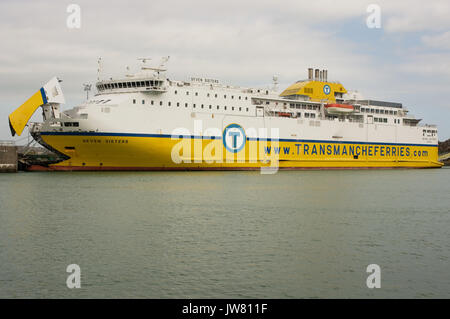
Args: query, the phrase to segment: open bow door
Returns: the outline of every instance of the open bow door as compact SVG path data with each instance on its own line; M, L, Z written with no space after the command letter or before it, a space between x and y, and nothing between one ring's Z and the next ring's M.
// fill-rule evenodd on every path
M59 81L56 76L54 77L42 87L34 94L23 104L13 112L9 116L9 124L11 131L12 137L16 134L20 136L31 117L39 107L48 104L61 104L65 103L65 101Z

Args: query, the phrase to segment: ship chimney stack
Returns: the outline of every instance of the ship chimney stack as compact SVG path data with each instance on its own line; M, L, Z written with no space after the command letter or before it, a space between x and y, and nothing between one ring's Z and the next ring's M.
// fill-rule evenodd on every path
M323 71L319 71L319 81L323 81L324 77Z
M308 80L313 80L313 68L308 68Z
M319 79L319 69L315 69L315 80L318 81Z
M327 74L328 72L325 68L323 71L323 81L325 82L329 81L328 80Z

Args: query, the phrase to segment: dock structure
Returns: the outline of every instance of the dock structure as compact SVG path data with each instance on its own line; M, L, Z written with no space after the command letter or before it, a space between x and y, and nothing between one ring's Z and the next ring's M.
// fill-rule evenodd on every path
M450 166L450 152L449 152L445 154L441 154L439 158L439 161L444 163L445 166Z
M0 173L7 172L17 172L18 170L18 156L17 147L14 142L15 141L0 141Z

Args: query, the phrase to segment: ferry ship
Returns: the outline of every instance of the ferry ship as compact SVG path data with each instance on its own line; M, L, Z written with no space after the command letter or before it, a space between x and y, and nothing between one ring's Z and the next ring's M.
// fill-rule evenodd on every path
M249 170L274 167L278 169L351 169L374 168L440 168L443 164L438 161L438 133L435 125L423 125L400 103L363 98L353 92L348 92L340 82L328 81L328 70L308 69L306 79L300 80L277 94L277 77L272 88L247 88L222 84L216 79L194 77L187 81L177 81L167 78L164 64L151 68L143 58L140 71L123 77L104 79L99 76L95 95L84 103L67 110L62 110L60 105L66 102L58 78L53 78L8 117L12 135L21 135L26 125L34 140L62 157L62 161L34 169L57 170ZM28 123L31 117L40 106L42 110L43 121Z

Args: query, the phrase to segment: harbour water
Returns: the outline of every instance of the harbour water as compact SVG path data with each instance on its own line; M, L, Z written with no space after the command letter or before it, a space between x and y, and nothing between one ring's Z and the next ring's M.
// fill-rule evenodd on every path
M75 172L0 174L0 298L305 298L450 298L450 168L424 170L283 171L272 175L262 175L257 172ZM81 269L81 289L68 289L66 266L77 263ZM366 266L377 263L381 269L381 289L368 289Z

